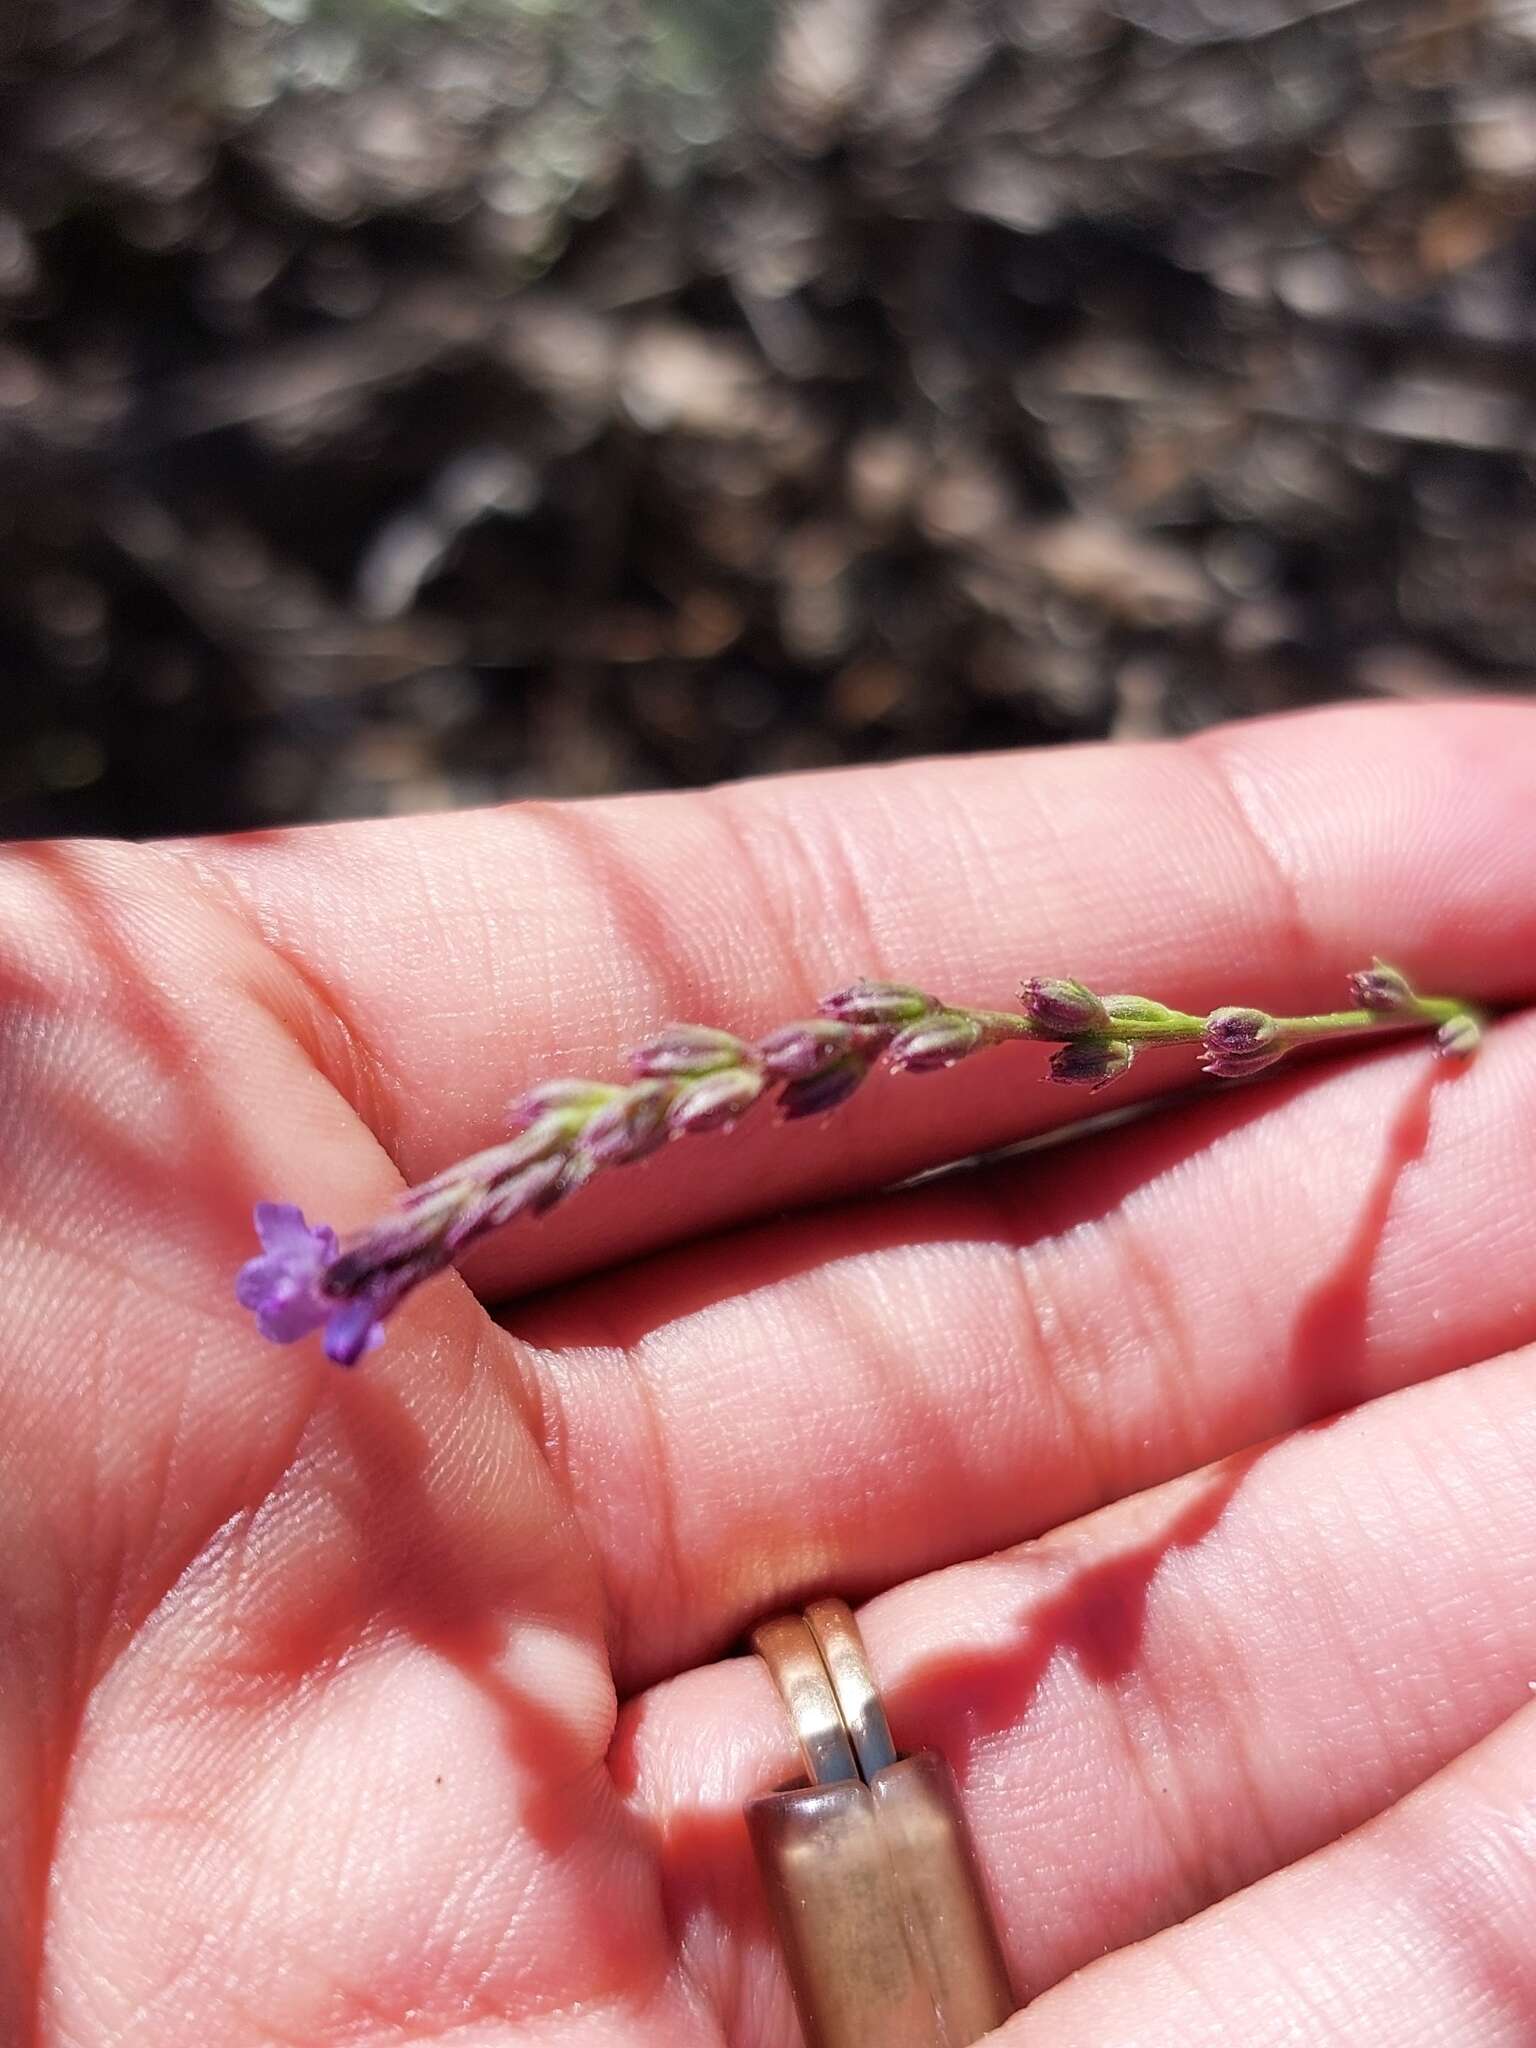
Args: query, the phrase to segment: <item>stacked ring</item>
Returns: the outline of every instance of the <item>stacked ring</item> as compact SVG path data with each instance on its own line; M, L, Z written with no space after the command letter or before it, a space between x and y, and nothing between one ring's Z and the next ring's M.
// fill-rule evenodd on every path
M806 1766L808 1783L762 1796L747 1806L749 1828L788 1968L807 2048L964 2048L1000 2024L1016 2008L993 1922L989 1913L952 1774L937 1753L898 1757L853 1613L843 1601L823 1599L798 1616L783 1616L759 1626L751 1639L782 1698Z

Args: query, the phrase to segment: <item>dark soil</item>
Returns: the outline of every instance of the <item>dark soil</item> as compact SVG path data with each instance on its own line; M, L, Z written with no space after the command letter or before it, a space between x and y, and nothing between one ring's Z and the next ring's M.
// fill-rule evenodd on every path
M1528 689L1536 668L1536 6L1525 0L801 0L772 16L729 0L436 0L225 0L10 0L0 37L0 830L155 833L668 784L910 753L1168 731L1325 697Z

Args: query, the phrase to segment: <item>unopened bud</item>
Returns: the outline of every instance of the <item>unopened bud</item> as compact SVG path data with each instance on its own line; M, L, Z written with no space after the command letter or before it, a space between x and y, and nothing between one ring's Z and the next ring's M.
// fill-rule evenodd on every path
M867 1063L856 1055L847 1055L835 1064L790 1082L783 1090L779 1098L780 1111L784 1118L793 1120L827 1113L838 1106L856 1090L868 1072Z
M1213 1078L1232 1079L1245 1079L1262 1071L1284 1058L1288 1049L1284 1044L1276 1043L1246 1052L1219 1052L1207 1049L1201 1056L1201 1065L1205 1073Z
M976 1018L954 1011L941 1011L911 1024L894 1038L888 1051L892 1067L912 1071L930 1071L951 1066L983 1044L984 1033Z
M1097 1090L1124 1074L1132 1064L1135 1048L1126 1040L1080 1039L1062 1046L1051 1058L1048 1074L1053 1081Z
M513 1131L525 1131L545 1116L555 1116L566 1112L589 1113L610 1100L620 1092L614 1085L578 1079L560 1079L536 1085L515 1097L509 1106L508 1117Z
M664 1080L642 1081L619 1093L615 1099L603 1107L584 1125L579 1141L580 1149L594 1166L628 1163L644 1157L657 1149L667 1138L666 1114L672 1095L672 1085Z
M506 1142L454 1163L436 1176L404 1192L397 1206L400 1212L417 1216L441 1214L503 1184L524 1168L552 1155L565 1155L573 1136L569 1113L547 1111ZM608 1089L602 1094L610 1096L618 1091Z
M556 1154L537 1161L512 1175L489 1192L481 1204L472 1204L448 1230L445 1242L453 1254L483 1232L500 1227L520 1214L541 1214L555 1186L563 1180L569 1170L569 1158Z
M1181 1014L1160 1003L1137 995L1109 995L1102 998L1105 1010L1111 1022L1125 1022L1141 1024L1162 1024L1179 1021Z
M753 1106L765 1088L765 1077L758 1069L744 1067L719 1072L689 1083L676 1094L667 1113L667 1125L670 1131L698 1133L726 1128Z
M1437 1033L1436 1048L1440 1055L1450 1058L1467 1058L1479 1048L1483 1034L1480 1020L1469 1012L1463 1012L1443 1023Z
M1361 1007L1372 1011L1391 1012L1414 1008L1416 1001L1414 992L1406 977L1397 969L1377 959L1370 969L1350 974L1349 983L1355 1002Z
M1259 1009L1232 1006L1213 1011L1204 1023L1202 1035L1205 1050L1214 1058L1245 1058L1272 1047L1284 1050L1278 1043L1280 1036L1279 1029L1273 1017Z
M671 1025L629 1051L626 1063L637 1078L692 1078L751 1061L751 1050L742 1040L724 1031L693 1025Z
M1021 984L1020 997L1026 1015L1042 1032L1065 1039L1105 1029L1109 1014L1100 998L1079 981L1034 977Z
M755 1051L765 1070L775 1078L794 1081L815 1075L844 1058L854 1044L853 1026L829 1019L816 1019L789 1024L775 1031L759 1042Z
M936 998L910 986L862 980L823 999L818 1007L824 1017L855 1026L888 1026L909 1023L939 1008Z
M560 1173L536 1194L528 1207L532 1215L542 1215L585 1185L598 1170L598 1163L583 1149L578 1147L564 1162Z

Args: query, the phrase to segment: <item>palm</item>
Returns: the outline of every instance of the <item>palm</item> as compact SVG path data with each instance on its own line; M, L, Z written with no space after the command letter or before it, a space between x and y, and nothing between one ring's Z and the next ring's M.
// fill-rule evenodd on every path
M1414 1046L1222 1095L1057 1152L873 1201L859 1190L1064 1114L1023 1050L944 1078L881 1085L822 1130L698 1141L597 1187L540 1230L510 1234L401 1313L389 1348L352 1377L257 1343L228 1299L254 1198L281 1193L348 1225L414 1178L494 1131L498 1102L545 1051L602 1073L618 1041L673 1014L766 1025L857 968L1001 1001L1021 971L1068 971L1192 1002L1321 998L1374 947L1490 1000L1529 993L1536 721L1493 712L1303 722L1228 740L1225 797L1206 754L1075 756L688 800L166 852L17 850L0 885L8 1046L0 1412L0 1880L21 1906L0 1928L0 2036L62 2048L347 2042L777 2047L796 2038L745 1849L741 1801L790 1773L789 1735L755 1666L723 1655L753 1618L824 1588L858 1596L899 1740L945 1749L960 1771L1020 1987L1030 1992L1234 1893L1230 1903L1055 1990L1008 2031L1020 2043L1528 2040L1536 2015L1527 1857L1536 1733L1515 1713L1536 1663L1536 1428L1515 1346L1536 1337L1527 1159L1536 1097L1530 1027L1512 1021L1465 1078L1440 1088ZM501 1329L476 1303L540 1286ZM1363 1401L1337 1429L1299 1425Z

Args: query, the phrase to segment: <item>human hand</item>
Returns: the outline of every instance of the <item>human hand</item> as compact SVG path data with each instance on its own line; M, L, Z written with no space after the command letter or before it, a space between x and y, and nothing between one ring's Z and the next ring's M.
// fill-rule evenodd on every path
M1487 707L1333 712L1165 747L978 759L582 807L524 809L169 847L16 847L0 866L7 1142L0 1171L0 1900L0 2039L56 2048L254 2048L275 2042L470 2048L789 2048L796 2030L747 1851L741 1804L796 1768L782 1711L753 1659L720 1659L752 1620L825 1589L856 1597L898 1741L955 1764L1026 2010L997 2038L1015 2048L1529 2041L1536 2017L1536 1534L1532 1138L1536 1120L1536 1023L1511 1017L1464 1071L1414 1041L1298 1066L1058 1149L871 1199L892 1178L1062 1123L1083 1105L1035 1084L1046 1054L1022 1045L940 1076L873 1082L823 1127L749 1127L605 1177L545 1223L504 1233L401 1307L385 1348L353 1374L260 1342L230 1295L255 1199L279 1193L342 1225L494 1135L511 1089L550 1073L608 1071L618 1045L674 1015L759 1031L861 970L1002 1003L1035 970L1185 1003L1323 1007L1372 951L1467 997L1510 1005L1533 994L1536 713ZM1143 1060L1098 1108L1176 1087L1193 1063L1176 1053ZM479 1306L520 1291L504 1329Z

